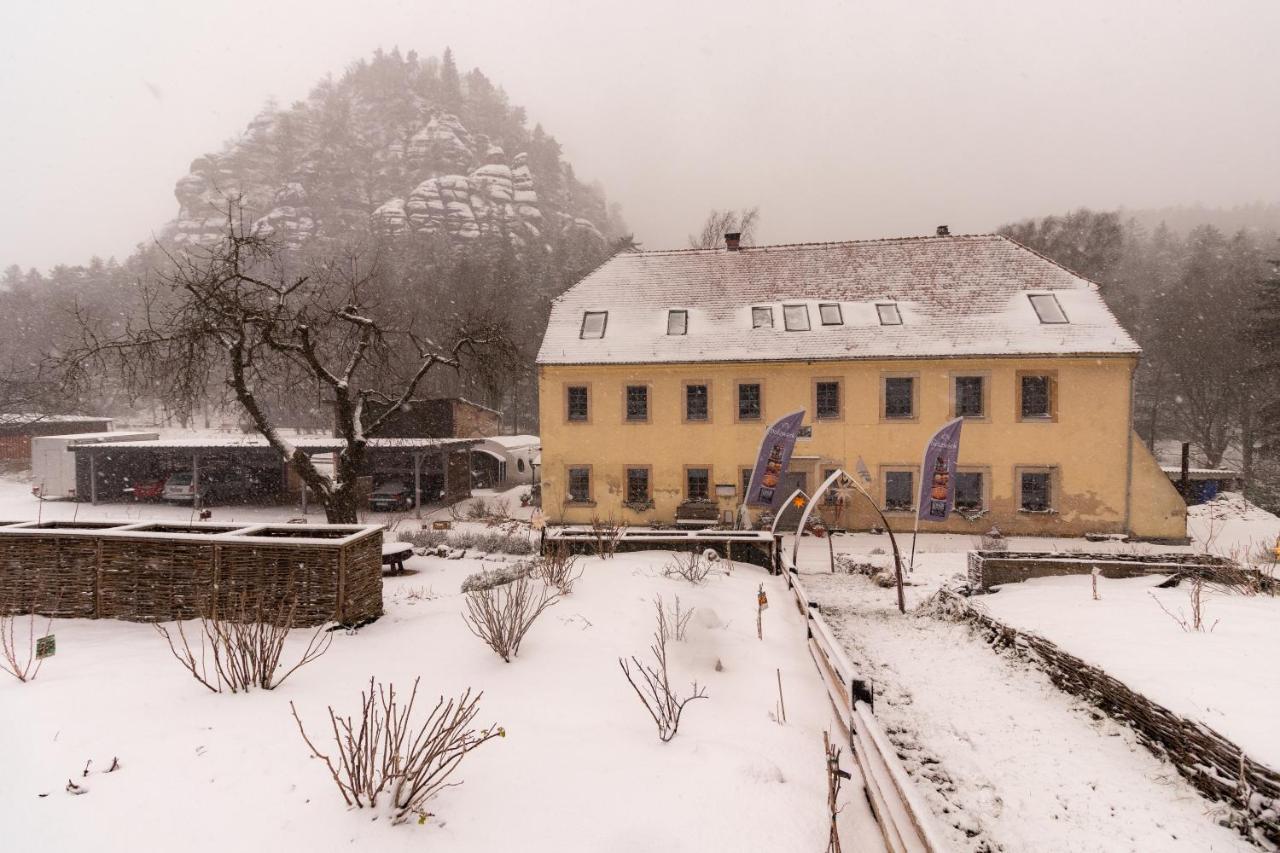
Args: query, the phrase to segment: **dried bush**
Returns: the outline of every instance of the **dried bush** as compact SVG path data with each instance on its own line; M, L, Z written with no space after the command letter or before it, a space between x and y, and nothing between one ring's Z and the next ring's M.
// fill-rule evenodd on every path
M447 532L425 529L409 531L401 531L398 536L398 541L409 543L416 549L423 550L435 549L445 543L447 536Z
M628 681L655 723L660 740L667 743L676 736L683 710L690 701L707 697L705 688L700 688L695 680L692 684L690 694L682 697L671 689L668 668L667 645L671 637L671 631L660 599L657 603L657 625L654 635L654 642L650 647L655 662L652 666L642 663L634 655L628 660L619 657L619 665Z
M671 577L680 577L691 584L696 585L705 582L712 569L712 563L706 559L700 551L675 552L665 566L663 572L664 576Z
M446 544L451 547L463 550L475 550L487 553L503 553L515 555L525 555L533 553L535 549L534 544L526 535L500 531L459 531L448 534Z
M217 614L208 600L201 608L200 632L189 639L181 621L175 622L177 639L169 628L157 623L154 627L166 640L173 655L194 678L212 692L221 693L225 689L233 693L246 692L254 687L270 690L279 686L295 671L323 655L331 645L333 633L323 625L315 630L301 655L292 666L280 673L281 659L297 607L297 600L282 600L273 606L266 604L261 596L251 601L247 595L241 595L235 608L230 614Z
M35 680L44 659L36 657L37 643L37 615L33 612L26 615L27 624L25 631L19 631L19 624L23 617L12 615L0 616L0 669L24 683ZM46 618L44 630L38 636L46 636L53 620Z
M521 577L509 584L473 590L467 593L466 603L467 611L462 615L469 629L508 663L517 655L524 636L541 613L559 601L559 593L544 583L536 582L527 576Z
M655 606L659 611L664 613L665 620L672 630L672 638L679 642L685 641L689 622L696 608L682 609L678 594L674 599L674 607L666 608L664 600L661 596L655 597Z
M841 853L841 847L837 825L837 819L841 808L838 803L840 790L843 780L852 778L850 773L841 769L840 764L841 750L831 743L829 732L824 731L823 735L826 758L826 771L828 792L827 807L829 818L829 838L827 853Z
M567 543L559 541L544 553L535 565L534 574L550 586L555 588L561 596L570 595L574 585L581 576L582 568L577 565L577 556L573 554Z
M1204 591L1207 584L1206 580L1201 574L1193 574L1189 576L1188 593L1190 608L1190 616L1184 615L1180 608L1177 614L1170 611L1153 593L1149 593L1160 608L1186 632L1212 632L1218 623L1218 619L1206 628L1205 624L1204 601Z
M612 557L615 552L623 530L623 525L612 518L602 519L598 517L593 517L590 524L590 531L595 554L606 559Z
M321 752L309 737L293 703L289 704L299 731L314 757L323 760L348 807L379 809L381 800L391 812L392 822L399 825L415 814L421 823L427 819L426 803L444 788L462 784L447 780L470 751L494 737L505 737L505 731L494 723L480 731L472 727L483 692L472 698L470 689L446 702L443 695L421 725L411 720L419 682L416 678L407 704L400 707L393 684L383 685L370 678L368 693L364 692L358 718L341 717L328 707L337 759Z

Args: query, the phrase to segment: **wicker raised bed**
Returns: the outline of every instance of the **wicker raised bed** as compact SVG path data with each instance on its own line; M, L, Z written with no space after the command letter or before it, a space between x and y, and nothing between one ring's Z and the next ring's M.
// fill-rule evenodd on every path
M352 624L378 618L382 614L380 525L234 525L209 523L176 524L166 522L112 523L27 522L0 526L0 614L35 613L62 618L109 618L146 622L196 618L202 610L227 611L245 597L271 604L296 600L294 626L309 626L331 621Z

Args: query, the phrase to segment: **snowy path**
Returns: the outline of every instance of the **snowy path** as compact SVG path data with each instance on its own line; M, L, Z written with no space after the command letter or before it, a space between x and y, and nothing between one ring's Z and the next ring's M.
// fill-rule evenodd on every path
M1166 765L1138 745L1129 731L1055 688L1045 675L1031 666L994 653L964 625L896 614L888 594L861 577L816 573L804 579L855 662L871 674L877 691L876 711L944 825L951 827L957 850L1043 851L1093 853L1254 850L1242 837L1215 823L1211 806Z

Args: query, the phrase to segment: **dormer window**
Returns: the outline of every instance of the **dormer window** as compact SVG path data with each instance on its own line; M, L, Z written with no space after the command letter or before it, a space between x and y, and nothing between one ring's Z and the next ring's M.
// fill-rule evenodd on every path
M669 311L668 315L667 332L668 335L685 335L687 332L688 320L688 311L674 309Z
M825 303L819 305L819 309L821 322L823 326L838 325L843 325L841 306L836 303Z
M603 338L607 324L608 312L604 311L595 312L589 311L584 313L580 335L581 339L596 339Z
M752 309L752 328L772 328L774 324L773 319L773 311L771 306L754 306Z
M1028 297L1039 319L1042 324L1062 324L1070 322L1054 294L1029 294Z
M797 305L783 305L784 319L784 323L786 331L806 331L810 330L810 324L807 305L801 304Z
M897 303L881 303L876 305L879 320L881 325L902 325L902 319Z

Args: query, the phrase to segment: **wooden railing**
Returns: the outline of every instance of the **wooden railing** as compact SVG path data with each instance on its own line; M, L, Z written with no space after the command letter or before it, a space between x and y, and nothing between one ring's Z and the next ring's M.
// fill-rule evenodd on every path
M943 839L932 812L915 786L873 711L873 694L870 682L863 678L850 661L815 602L810 598L795 568L784 554L783 569L798 608L807 620L810 652L821 675L865 787L868 800L888 850L894 853L942 853L950 849Z

